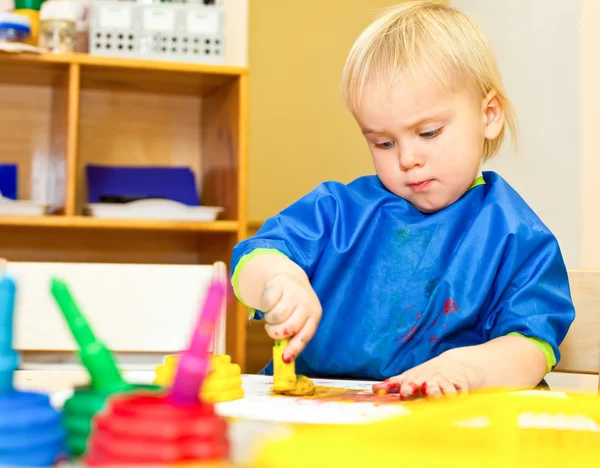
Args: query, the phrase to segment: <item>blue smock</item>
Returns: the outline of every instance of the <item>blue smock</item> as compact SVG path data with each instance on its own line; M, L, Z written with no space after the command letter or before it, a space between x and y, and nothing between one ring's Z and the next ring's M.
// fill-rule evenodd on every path
M556 238L514 189L495 172L484 172L482 183L476 184L455 203L433 214L422 213L405 200L388 191L377 176L364 176L348 184L325 182L277 215L267 220L256 235L239 243L233 250L232 267L234 290L239 270L248 259L266 249L275 250L287 256L305 271L322 305L323 315L316 334L296 360L296 373L314 377L357 378L380 380L399 374L439 355L448 349L481 344L501 336L516 333L533 339L545 353L550 371L560 358L559 347L575 316L565 264ZM262 372L272 374L272 361Z

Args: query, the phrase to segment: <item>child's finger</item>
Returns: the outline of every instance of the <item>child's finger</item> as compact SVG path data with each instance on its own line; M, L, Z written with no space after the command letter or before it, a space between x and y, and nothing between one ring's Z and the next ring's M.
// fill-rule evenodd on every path
M421 384L420 390L421 396L425 397L440 398L443 394L440 383L440 377L436 378L430 379Z
M280 339L290 337L297 334L304 326L307 320L307 315L302 307L295 307L287 320L282 323L271 324L267 323L265 326L268 334L276 339Z
M316 332L317 328L317 324L312 318L308 318L302 327L292 338L283 354L283 358L284 362L290 362L295 359L304 349Z
M266 313L270 311L280 300L283 295L283 287L279 282L275 280L270 280L267 284L261 296L261 309Z
M469 389L469 384L468 379L463 376L460 376L456 375L458 376L453 376L449 379L453 386L459 394L460 393L468 393Z
M297 303L294 296L289 294L283 294L280 299L278 303L273 306L272 309L264 313L264 319L268 324L273 325L277 325L282 324L288 320L293 313L296 307Z
M419 385L412 380L404 382L400 385L399 395L400 393L400 399L403 400L409 399L420 395L420 389L421 385Z
M453 396L457 394L457 390L454 384L450 382L450 381L443 377L439 377L438 382L439 386L444 396Z
M399 393L402 380L401 376L396 376L383 381L384 382L373 384L372 389L373 393L388 394L392 394Z

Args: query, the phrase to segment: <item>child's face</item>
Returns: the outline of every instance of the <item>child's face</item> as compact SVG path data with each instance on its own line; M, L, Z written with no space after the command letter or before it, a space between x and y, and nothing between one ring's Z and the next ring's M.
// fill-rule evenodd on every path
M454 91L426 87L412 79L406 78L397 80L389 91L376 85L367 85L360 110L355 116L367 140L378 176L388 190L405 199L422 212L436 212L455 202L467 191L479 172L485 138L496 138L502 128L504 116L497 99L491 94L483 100L467 88Z

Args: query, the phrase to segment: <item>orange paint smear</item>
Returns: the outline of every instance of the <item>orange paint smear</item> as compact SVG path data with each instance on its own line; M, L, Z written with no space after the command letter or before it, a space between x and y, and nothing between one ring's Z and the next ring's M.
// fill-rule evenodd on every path
M367 391L321 386L316 386L314 395L310 396L294 397L292 398L300 398L304 400L310 400L334 402L346 402L350 403L361 402L365 402L372 403L376 405L383 404L404 404L400 400L398 394L378 394ZM271 396L282 398L291 398L288 396L273 394Z

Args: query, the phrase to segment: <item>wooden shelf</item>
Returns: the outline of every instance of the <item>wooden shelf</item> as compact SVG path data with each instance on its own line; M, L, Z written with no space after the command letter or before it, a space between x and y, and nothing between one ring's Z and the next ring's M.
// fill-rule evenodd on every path
M57 228L100 229L162 231L212 232L229 233L236 233L240 224L236 221L219 221L209 222L131 219L112 219L81 216L58 216L50 215L46 216L0 216L0 227L34 227Z
M10 54L0 52L0 162L18 164L18 198L49 203L60 215L36 217L0 216L0 257L15 261L33 261L203 264L219 260L229 263L233 247L247 235L247 208L246 193L248 130L248 69L242 67L121 59L80 54L52 55ZM200 188L199 199L203 205L224 207L219 221L205 223L157 220L105 219L82 216L87 200L86 166L94 164L128 166L185 166L192 170ZM242 305L232 301L228 309L227 348L234 361L245 367L247 313Z
M134 90L132 91L178 95L194 95L203 96L241 76L245 76L248 70L244 67L239 67L152 61L148 60L114 58L75 54L55 55L51 54L35 55L21 55L0 53L0 82L37 85L42 84L54 84L61 72L66 73L69 66L78 66L81 70L81 88L89 89Z
M0 52L0 62L47 64L75 64L91 66L154 70L177 71L187 72L196 74L201 73L219 75L240 76L248 74L248 69L244 67L206 64L199 64L179 62L171 62L136 59L128 59L96 56L78 53L68 54L13 54Z

